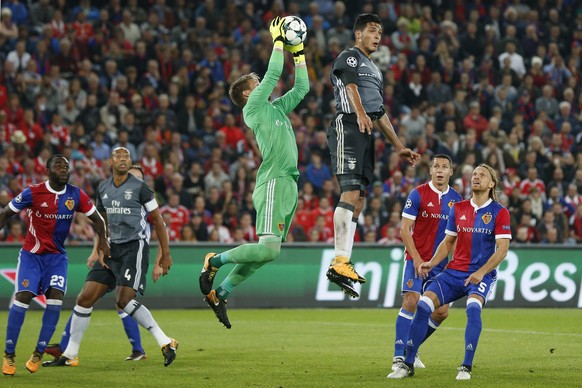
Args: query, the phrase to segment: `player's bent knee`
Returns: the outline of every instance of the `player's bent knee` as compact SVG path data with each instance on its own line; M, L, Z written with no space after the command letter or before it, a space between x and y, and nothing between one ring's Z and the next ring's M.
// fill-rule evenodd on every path
M15 294L15 300L21 303L27 304L31 304L30 303L35 296L32 292L26 291L22 291Z
M47 292L46 296L48 299L52 299L63 300L64 296L64 292L61 290L53 288L49 288L48 292Z
M409 292L411 291L404 293L403 298L402 308L403 308L407 311L413 312L416 311L417 305L419 301L421 295L415 292Z
M433 314L432 315L432 319L436 322L440 324L441 323L448 317L449 313L448 305L444 305L446 306L442 306L435 310Z

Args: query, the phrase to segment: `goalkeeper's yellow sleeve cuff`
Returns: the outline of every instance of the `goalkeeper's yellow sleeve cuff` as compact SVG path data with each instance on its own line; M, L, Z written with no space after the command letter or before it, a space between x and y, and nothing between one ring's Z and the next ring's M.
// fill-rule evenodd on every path
M282 40L276 40L274 43L274 48L280 49L283 50L283 47L284 45Z
M299 54L301 55L294 55L294 61L295 65L305 64L306 62L305 55L303 54Z

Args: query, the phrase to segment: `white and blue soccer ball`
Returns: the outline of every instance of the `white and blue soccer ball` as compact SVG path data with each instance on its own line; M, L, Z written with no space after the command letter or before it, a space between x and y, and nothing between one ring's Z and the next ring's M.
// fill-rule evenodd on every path
M287 45L294 46L304 42L307 35L307 28L305 22L300 18L296 16L286 16L283 23L282 28L283 32L284 44Z

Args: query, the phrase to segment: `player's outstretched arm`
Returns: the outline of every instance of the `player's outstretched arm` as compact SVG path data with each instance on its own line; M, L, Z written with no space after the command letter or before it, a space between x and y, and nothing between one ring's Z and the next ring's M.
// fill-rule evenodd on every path
M295 80L293 88L275 101L274 104L279 105L286 114L287 114L294 110L307 94L310 88L304 52L304 47L303 42L294 46L284 46L285 50L293 54L295 65Z
M7 206L0 210L0 229L4 228L5 225L9 218L10 218L17 213L12 210L9 206Z
M170 255L169 241L165 226L158 207L150 212L153 226L157 236L158 236L159 248L161 251L161 257L158 265L163 269L162 276L167 275L168 272L172 263L172 259Z
M349 102L356 114L358 126L361 133L366 133L371 134L373 129L373 123L371 119L367 114L363 106L357 85L354 83L348 83L346 86L347 94Z
M443 240L439 245L433 256L430 261L423 263L419 266L418 272L422 277L426 277L426 276L431 270L445 259L451 251L458 236L447 234Z
M484 276L498 267L500 263L504 260L508 252L510 239L502 238L496 239L496 246L497 248L495 252L483 266L469 276L465 282L465 286L470 283L475 284L479 284L482 280Z
M107 239L106 228L105 220L98 211L94 211L88 218L93 222L93 227L96 231L98 242L97 250L100 258L101 264L108 268L104 263L104 259L110 257L110 249L109 244Z
M257 88L255 88L248 98L246 108L251 110L263 107L268 100L277 84L282 72L284 59L283 48L283 42L282 29L283 19L277 16L271 23L269 28L273 41L273 48L267 70L262 80Z
M391 123L386 114L384 114L377 122L379 128L381 132L385 135L388 140L399 154L399 156L407 160L414 166L418 163L420 159L420 155L409 148L405 147L396 133Z
M405 217L402 217L401 227L400 231L400 235L405 246L406 250L411 256L413 260L415 271L415 276L418 276L418 269L420 265L424 262L419 253L415 245L412 235L411 231L416 221Z
M163 270L161 266L160 267L160 263L162 256L162 251L161 246L158 248L154 266L152 270L152 278L154 282L158 282L157 281L163 274ZM168 240L169 242L169 235L167 230L167 226L164 222L164 229Z

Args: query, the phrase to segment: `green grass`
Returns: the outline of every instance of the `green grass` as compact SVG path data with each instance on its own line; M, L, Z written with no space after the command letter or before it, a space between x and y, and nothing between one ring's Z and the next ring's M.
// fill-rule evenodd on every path
M375 387L398 386L448 387L455 383L456 369L463 359L465 315L461 308L451 310L450 317L421 349L421 356L428 369L421 370L411 379L393 381L385 379L391 363L396 310L367 309L257 310L232 309L229 315L234 328L227 330L218 323L210 310L156 310L154 315L167 334L178 339L180 343L177 360L170 367L164 368L161 354L152 336L142 330L143 343L149 357L146 361L129 363L122 360L131 352L116 311L95 311L81 348L80 366L75 368L41 368L37 374L29 374L23 367L34 346L40 328L41 312L35 311L28 312L17 349L17 374L13 377L0 376L0 387L40 386L45 387L88 386L167 387ZM475 360L472 381L460 384L482 387L548 387L554 385L569 387L582 385L582 309L486 309L483 314L484 327ZM4 336L7 312L0 312L0 335ZM64 312L54 337L59 337L67 316Z

